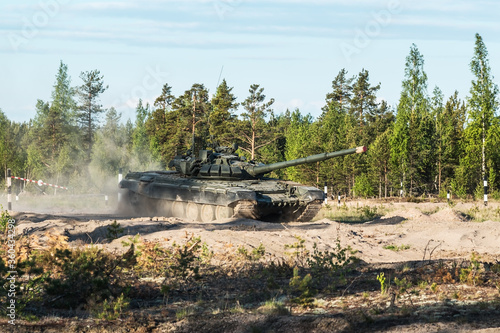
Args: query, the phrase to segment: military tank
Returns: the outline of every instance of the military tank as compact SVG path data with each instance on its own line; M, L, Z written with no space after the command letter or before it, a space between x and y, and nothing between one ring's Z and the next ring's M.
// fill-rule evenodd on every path
M129 172L119 185L123 192L122 199L133 209L136 214L150 216L172 216L205 222L233 217L237 218L268 219L283 221L310 221L318 212L324 199L324 193L315 187L307 186L288 181L263 177L268 173L275 170L308 163L313 163L344 155L365 152L367 147L360 147L333 152L319 154L297 159L267 165L248 161L236 153L237 145L230 147L215 146L208 150L200 150L197 157L190 150L184 155L177 156L169 162L170 171Z

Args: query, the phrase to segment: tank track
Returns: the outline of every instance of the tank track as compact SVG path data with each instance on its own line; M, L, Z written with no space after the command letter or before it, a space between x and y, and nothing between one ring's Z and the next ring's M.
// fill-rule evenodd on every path
M234 208L216 205L205 205L196 203L188 209L187 201L180 206L175 206L176 201L167 200L147 199L130 191L128 201L131 207L137 215L166 214L166 215L181 218L189 218L200 221L207 222L223 218L244 218L257 220L261 218L261 212L255 202L249 201L239 201ZM294 211L283 211L282 222L307 222L312 220L322 207L321 201L316 200ZM208 216L204 216L202 210L204 206L211 206ZM196 211L191 210L195 207Z
M257 207L253 202L249 201L241 201L236 205L234 209L234 213L233 217L240 218L258 219L261 216L259 215Z
M322 206L321 202L320 201L316 201L307 205L303 211L296 219L297 222L306 222L310 221L317 215L320 210Z

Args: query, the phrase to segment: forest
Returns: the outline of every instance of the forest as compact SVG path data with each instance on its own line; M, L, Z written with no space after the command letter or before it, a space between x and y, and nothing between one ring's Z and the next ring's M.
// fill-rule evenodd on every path
M251 84L246 99L238 101L229 83L223 79L212 96L203 84L195 83L180 96L174 96L167 82L152 105L138 101L135 120L124 121L114 108L104 109L99 98L108 88L99 69L80 73L81 84L73 87L67 66L62 60L57 71L50 101L37 100L36 115L27 122L13 122L0 110L0 161L3 171L0 180L3 189L8 167L13 175L33 179L38 179L69 187L73 193L100 193L103 189L102 177L115 177L119 169L139 171L156 168L165 169L169 160L193 147L197 150L218 144L227 146L237 142L240 154L263 163L271 163L364 145L368 147L367 153L346 156L315 164L292 167L269 175L320 187L326 182L333 192L352 197L420 196L424 195L445 196L448 190L458 197L483 198L483 179L488 179L489 194L500 199L500 152L496 147L500 145L498 88L491 74L487 49L480 35L476 34L474 52L469 66L474 78L467 96L459 97L458 91L448 97L436 86L429 92L423 57L414 43L406 59L399 101L394 107L376 97L381 85L370 82L369 71L364 69L354 76L342 68L333 80L331 88L325 87L325 104L319 117L315 118L296 109L277 114L273 110L274 99L267 96L260 84ZM34 184L25 189L36 193ZM55 190L47 188L46 193L52 194Z

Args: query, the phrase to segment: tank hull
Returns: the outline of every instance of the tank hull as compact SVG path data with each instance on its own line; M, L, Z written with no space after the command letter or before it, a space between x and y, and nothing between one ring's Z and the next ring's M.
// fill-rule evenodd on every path
M160 215L173 216L206 222L218 219L234 217L235 218L270 219L281 221L310 221L320 209L325 193L314 187L304 186L296 183L267 178L248 180L242 180L235 182L220 180L201 179L184 177L174 171L149 171L147 172L131 172L121 181L120 186L125 192L123 198L132 208L136 214L147 216L155 216Z

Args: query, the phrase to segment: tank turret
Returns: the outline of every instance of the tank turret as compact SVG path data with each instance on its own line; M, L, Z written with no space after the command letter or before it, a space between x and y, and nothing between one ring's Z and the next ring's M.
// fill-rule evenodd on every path
M236 144L231 147L223 147L217 146L212 150L200 150L198 157L195 157L190 150L188 154L176 156L169 164L169 168L175 168L182 176L206 179L233 180L254 179L261 178L263 175L272 171L298 165L323 161L340 156L357 153L362 153L366 151L365 146L333 152L317 154L297 159L265 165L266 164L258 164L252 161L247 162L244 157L240 157L235 152L238 148Z

